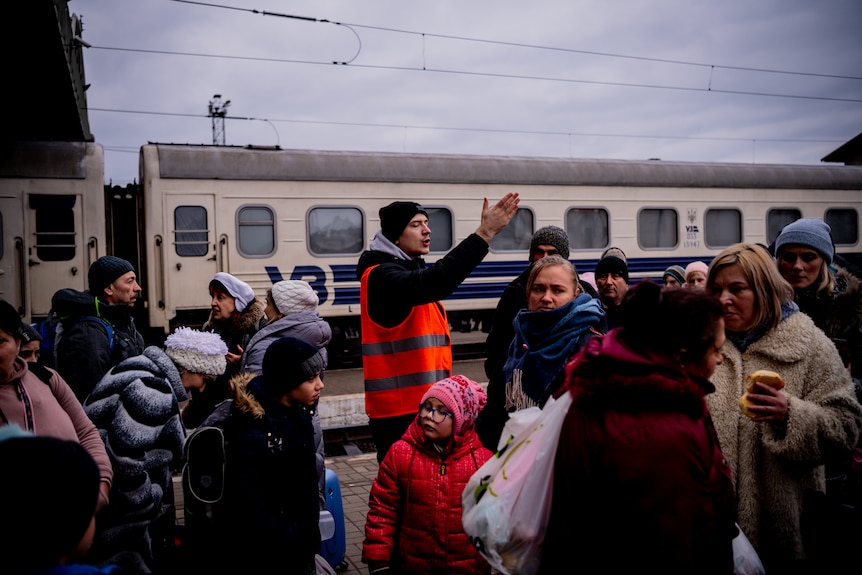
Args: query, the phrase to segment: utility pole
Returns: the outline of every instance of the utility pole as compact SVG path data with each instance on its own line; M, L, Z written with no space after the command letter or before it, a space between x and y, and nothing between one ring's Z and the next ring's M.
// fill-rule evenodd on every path
M224 120L227 113L227 109L232 101L228 100L222 103L220 94L215 94L209 104L209 115L212 119L212 129L213 145L225 146L225 133Z

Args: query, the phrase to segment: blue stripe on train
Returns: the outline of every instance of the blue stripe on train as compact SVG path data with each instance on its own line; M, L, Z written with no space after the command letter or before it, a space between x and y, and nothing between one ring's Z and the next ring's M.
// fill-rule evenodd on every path
M509 282L520 274L526 268L527 263L520 259L516 260L481 262L468 278L474 281L462 283L445 301L484 299L498 299ZM302 279L309 282L318 294L321 304L331 300L333 305L358 305L360 300L355 264L330 265L335 285L326 286L324 269L316 266L296 266L288 279ZM628 266L632 285L647 278L661 283L662 272L671 265L679 265L685 267L690 262L699 260L708 264L713 258L712 254L694 258L660 257L629 259ZM597 258L581 259L570 259L580 273L593 272L598 262ZM862 253L847 253L838 255L852 265L862 267ZM278 267L266 266L266 272L273 283L285 279ZM510 279L490 281L475 281L487 278L499 278L501 277Z

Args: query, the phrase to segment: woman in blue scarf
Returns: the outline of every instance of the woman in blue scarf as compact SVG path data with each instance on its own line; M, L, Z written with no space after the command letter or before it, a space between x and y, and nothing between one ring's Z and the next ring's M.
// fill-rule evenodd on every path
M588 295L581 289L576 269L569 261L559 256L548 256L535 263L527 281L528 308L520 311L513 321L515 333L504 368L506 379L506 408L509 413L535 405L542 406L559 388L564 378L564 367L571 357L584 346L589 339L606 331L605 314L600 301Z

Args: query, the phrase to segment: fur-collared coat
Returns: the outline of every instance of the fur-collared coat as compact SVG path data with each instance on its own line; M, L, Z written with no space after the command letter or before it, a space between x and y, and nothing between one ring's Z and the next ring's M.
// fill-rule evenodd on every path
M226 460L225 491L220 516L216 517L218 531L225 537L220 548L214 548L214 559L224 573L276 573L284 575L305 573L304 568L314 562L314 557L320 547L318 488L312 425L310 409L300 405L289 407L275 400L263 390L261 378L242 372L230 381L232 400L230 415L225 422Z
M846 340L853 377L862 380L862 281L843 267L835 266L833 291L830 297L824 298L820 297L810 289L794 291L795 300L801 311L810 316L829 338Z
M760 554L768 573L771 565L806 558L800 528L804 490L809 488L821 490L825 489L824 462L829 457L845 457L855 442L862 423L862 409L856 399L851 379L834 345L806 314L795 312L741 353L728 338L722 350L724 360L711 379L717 390L707 398L723 450L732 470L737 499L737 522ZM789 413L786 425L756 422L741 413L738 401L745 391L744 377L759 368L778 372L784 379L789 400Z
M482 446L475 429L471 428L450 440L442 451L438 451L426 438L415 419L400 440L393 444L381 464L370 492L362 555L362 562L370 564L387 564L398 573L423 574L489 574L490 566L469 541L462 524L462 493L472 474L493 455L491 451Z

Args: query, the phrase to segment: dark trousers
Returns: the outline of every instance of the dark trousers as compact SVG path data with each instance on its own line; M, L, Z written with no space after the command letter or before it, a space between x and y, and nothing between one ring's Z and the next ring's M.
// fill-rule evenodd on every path
M377 452L377 456L378 464L382 462L391 445L401 438L413 420L417 417L416 413L384 418L375 418L369 419L369 427Z

